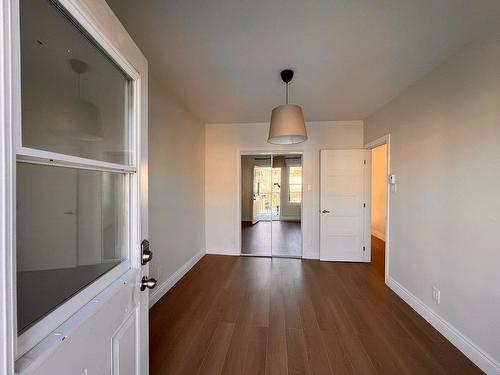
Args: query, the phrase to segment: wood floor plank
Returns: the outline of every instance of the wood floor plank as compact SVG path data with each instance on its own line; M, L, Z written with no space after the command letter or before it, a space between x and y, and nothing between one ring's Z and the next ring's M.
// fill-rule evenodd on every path
M303 328L303 332L305 340L308 359L312 373L317 374L327 374L332 372L330 366L327 353L321 333L312 301L307 293L302 294L300 303Z
M269 328L266 361L266 373L272 375L284 375L288 373L286 341L285 307L284 296L281 284L282 276L279 267L275 267L272 274L269 319Z
M202 361L202 363L197 373L205 375L217 375L221 373L224 365L224 363L229 347L234 328L234 324L230 323L222 322L218 326L206 353Z
M375 375L388 374L443 375L448 374L469 375L482 373L477 367L385 285L383 266L383 242L372 243L372 264L320 262L311 260L206 256L171 289L150 311L150 375L183 374L265 374L269 375L298 374L340 374Z
M310 366L308 357L307 352L305 338L302 329L288 328L286 334L287 351L288 363L288 374L311 374Z
M265 374L266 370L266 360L268 337L268 327L251 327L248 333L247 340L248 340L247 351L245 357L245 362L243 374L250 375L256 375Z

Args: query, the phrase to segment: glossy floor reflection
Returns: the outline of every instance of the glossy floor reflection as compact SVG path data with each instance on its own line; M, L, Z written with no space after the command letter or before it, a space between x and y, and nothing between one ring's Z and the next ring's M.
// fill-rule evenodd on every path
M269 255L281 256L300 257L302 250L301 223L297 221L271 221L261 221L252 225L252 222L242 222L242 254L261 255ZM272 235L271 232L271 224L272 226Z

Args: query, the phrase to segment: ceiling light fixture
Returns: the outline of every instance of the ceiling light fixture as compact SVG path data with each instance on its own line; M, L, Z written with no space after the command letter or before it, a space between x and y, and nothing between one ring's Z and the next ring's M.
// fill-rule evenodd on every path
M274 144L294 144L303 142L308 139L302 109L300 106L292 104L288 104L288 84L292 79L294 74L293 70L286 69L281 72L281 78L286 85L285 90L285 104L277 107L272 110L268 141L268 142Z

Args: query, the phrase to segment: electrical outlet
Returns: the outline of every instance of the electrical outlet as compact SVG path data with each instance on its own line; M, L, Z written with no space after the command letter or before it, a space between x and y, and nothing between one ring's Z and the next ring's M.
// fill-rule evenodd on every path
M436 304L440 304L440 290L438 289L434 286L432 289L432 297Z

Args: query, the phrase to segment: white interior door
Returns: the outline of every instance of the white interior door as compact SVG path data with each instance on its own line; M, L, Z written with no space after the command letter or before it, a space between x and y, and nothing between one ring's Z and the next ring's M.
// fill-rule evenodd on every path
M370 230L366 223L369 219L369 192L366 188L369 176L370 154L365 150L357 149L353 150L322 150L321 155L320 240L320 260L327 261L338 261L361 262L370 261L370 250L369 241L366 234Z
M9 226L9 235L18 241L1 249L2 259L12 259L9 272L16 281L1 286L11 296L17 296L17 306L9 302L5 310L14 317L7 321L10 335L8 358L1 358L7 365L0 370L4 374L30 374L45 375L79 374L148 375L148 325L149 291L141 286L154 287L154 280L146 284L149 266L141 264L141 240L148 238L147 155L147 61L103 0L60 0L52 2L44 0L11 0L1 7L2 28L10 37L2 40L2 54L12 59L2 70L13 82L0 80L2 97L13 98L7 105L12 121L1 123L13 136L10 145L15 152L15 159L2 154L11 172L1 177L14 182L9 188L9 201L18 202L17 210L2 211L2 217L18 224ZM36 250L38 258L30 256Z

